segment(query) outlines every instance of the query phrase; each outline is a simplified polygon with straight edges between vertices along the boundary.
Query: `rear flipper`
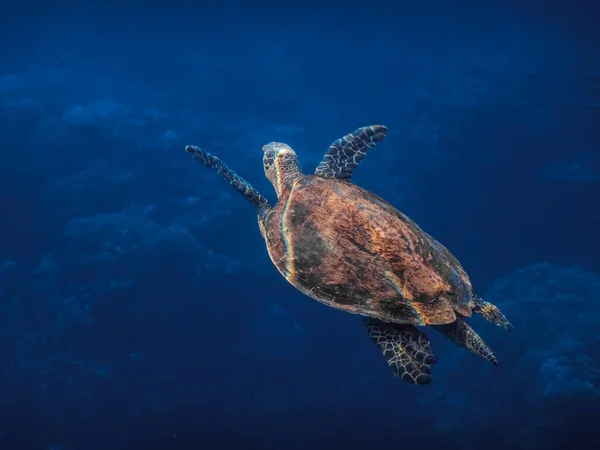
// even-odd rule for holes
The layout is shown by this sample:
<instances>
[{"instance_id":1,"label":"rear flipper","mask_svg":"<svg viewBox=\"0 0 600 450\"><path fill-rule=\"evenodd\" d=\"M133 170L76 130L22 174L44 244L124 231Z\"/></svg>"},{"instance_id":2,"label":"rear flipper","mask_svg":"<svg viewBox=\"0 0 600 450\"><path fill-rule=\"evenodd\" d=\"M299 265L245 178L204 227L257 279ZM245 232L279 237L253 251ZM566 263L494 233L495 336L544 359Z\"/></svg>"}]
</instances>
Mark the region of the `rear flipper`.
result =
<instances>
[{"instance_id":1,"label":"rear flipper","mask_svg":"<svg viewBox=\"0 0 600 450\"><path fill-rule=\"evenodd\" d=\"M429 340L425 334L418 330L415 326L406 324L404 325L387 323L375 319L365 318L365 324L371 340L379 347L396 376L412 384L419 385L431 383L431 365L437 361L431 351Z\"/></svg>"},{"instance_id":2,"label":"rear flipper","mask_svg":"<svg viewBox=\"0 0 600 450\"><path fill-rule=\"evenodd\" d=\"M485 359L490 362L495 366L498 366L498 362L492 351L478 334L461 318L457 318L455 321L449 324L437 325L433 325L430 327L439 332L458 345Z\"/></svg>"},{"instance_id":3,"label":"rear flipper","mask_svg":"<svg viewBox=\"0 0 600 450\"><path fill-rule=\"evenodd\" d=\"M485 301L481 298L476 296L472 296L476 307L472 310L480 314L487 320L493 324L499 326L504 327L510 334L514 329L513 325L510 323L498 307L491 303Z\"/></svg>"}]
</instances>

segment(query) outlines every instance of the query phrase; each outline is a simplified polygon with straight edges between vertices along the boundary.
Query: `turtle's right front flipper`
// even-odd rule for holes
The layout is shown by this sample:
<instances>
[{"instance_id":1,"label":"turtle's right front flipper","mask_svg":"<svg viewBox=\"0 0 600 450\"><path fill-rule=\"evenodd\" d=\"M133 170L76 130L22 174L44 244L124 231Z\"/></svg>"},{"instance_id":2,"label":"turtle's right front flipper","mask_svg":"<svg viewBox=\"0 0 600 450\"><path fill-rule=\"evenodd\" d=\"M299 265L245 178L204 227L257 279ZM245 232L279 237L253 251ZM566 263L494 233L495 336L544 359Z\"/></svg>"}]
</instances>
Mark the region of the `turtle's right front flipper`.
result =
<instances>
[{"instance_id":1,"label":"turtle's right front flipper","mask_svg":"<svg viewBox=\"0 0 600 450\"><path fill-rule=\"evenodd\" d=\"M431 383L431 366L436 360L431 350L430 343L428 337L414 326L407 324L393 324L365 317L364 321L371 339L379 347L396 376L412 384L419 385Z\"/></svg>"},{"instance_id":2,"label":"turtle's right front flipper","mask_svg":"<svg viewBox=\"0 0 600 450\"><path fill-rule=\"evenodd\" d=\"M191 155L194 159L211 168L225 179L241 194L251 203L255 206L259 217L263 218L271 208L268 200L259 193L245 180L230 169L217 157L195 146L188 145L185 149L187 153Z\"/></svg>"},{"instance_id":3,"label":"turtle's right front flipper","mask_svg":"<svg viewBox=\"0 0 600 450\"><path fill-rule=\"evenodd\" d=\"M373 125L359 128L353 132L346 135L333 142L314 173L327 178L335 178L343 180L350 180L354 171L360 162L365 156L369 149L385 139L388 129L382 125Z\"/></svg>"}]
</instances>

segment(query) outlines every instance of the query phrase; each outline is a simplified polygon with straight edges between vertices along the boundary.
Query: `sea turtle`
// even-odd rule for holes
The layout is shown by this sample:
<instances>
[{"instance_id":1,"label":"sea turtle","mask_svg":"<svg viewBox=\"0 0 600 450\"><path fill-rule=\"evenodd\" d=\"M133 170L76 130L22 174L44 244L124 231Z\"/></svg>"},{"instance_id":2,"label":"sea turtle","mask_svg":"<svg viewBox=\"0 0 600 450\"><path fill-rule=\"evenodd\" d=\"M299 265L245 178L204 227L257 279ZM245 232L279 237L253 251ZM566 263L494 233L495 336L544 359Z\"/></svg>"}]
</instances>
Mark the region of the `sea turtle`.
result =
<instances>
[{"instance_id":1,"label":"sea turtle","mask_svg":"<svg viewBox=\"0 0 600 450\"><path fill-rule=\"evenodd\" d=\"M431 366L435 361L428 337L415 326L429 326L457 344L482 357L497 366L496 356L480 337L465 321L475 311L492 323L512 331L513 327L497 307L473 294L470 280L460 263L444 246L418 227L416 223L379 196L350 182L352 174L369 149L386 138L387 128L381 124L360 128L332 143L313 174L303 174L295 151L286 143L272 142L263 146L263 164L265 174L275 189L278 200L274 207L247 182L229 168L217 157L195 146L187 146L186 151L196 160L215 170L251 203L257 211L259 227L272 262L289 283L306 295L328 306L363 316L369 336L377 344L395 375L412 384L428 384L431 380Z\"/></svg>"}]
</instances>

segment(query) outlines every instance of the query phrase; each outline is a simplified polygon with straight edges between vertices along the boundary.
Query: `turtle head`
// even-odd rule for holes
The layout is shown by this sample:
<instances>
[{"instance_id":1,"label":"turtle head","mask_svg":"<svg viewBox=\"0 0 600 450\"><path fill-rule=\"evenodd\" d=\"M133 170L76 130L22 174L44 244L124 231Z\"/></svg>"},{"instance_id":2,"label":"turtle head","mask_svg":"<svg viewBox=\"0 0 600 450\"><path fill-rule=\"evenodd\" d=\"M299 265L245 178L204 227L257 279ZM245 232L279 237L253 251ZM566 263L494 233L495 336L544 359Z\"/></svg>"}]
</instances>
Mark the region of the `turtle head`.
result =
<instances>
[{"instance_id":1,"label":"turtle head","mask_svg":"<svg viewBox=\"0 0 600 450\"><path fill-rule=\"evenodd\" d=\"M263 146L263 163L265 174L273 186L279 198L290 189L294 180L303 175L297 155L293 149L285 143L272 142Z\"/></svg>"}]
</instances>

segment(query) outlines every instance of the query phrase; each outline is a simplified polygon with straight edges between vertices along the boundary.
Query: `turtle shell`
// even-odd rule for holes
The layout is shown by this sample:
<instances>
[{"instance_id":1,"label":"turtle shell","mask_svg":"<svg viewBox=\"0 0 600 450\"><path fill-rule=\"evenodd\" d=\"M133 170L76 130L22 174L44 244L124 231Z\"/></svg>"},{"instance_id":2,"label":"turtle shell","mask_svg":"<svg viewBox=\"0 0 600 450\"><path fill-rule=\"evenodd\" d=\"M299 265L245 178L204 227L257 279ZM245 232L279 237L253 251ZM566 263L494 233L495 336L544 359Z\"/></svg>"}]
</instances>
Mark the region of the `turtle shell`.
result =
<instances>
[{"instance_id":1,"label":"turtle shell","mask_svg":"<svg viewBox=\"0 0 600 450\"><path fill-rule=\"evenodd\" d=\"M445 247L419 228L414 222L387 202L369 191L349 182L315 175L306 175L295 180L289 193L283 195L265 219L263 231L270 257L277 268L288 281L306 295L334 308L375 318L389 322L422 325L452 323L456 318L456 313L470 318L473 303L471 283L459 262Z\"/></svg>"}]
</instances>

